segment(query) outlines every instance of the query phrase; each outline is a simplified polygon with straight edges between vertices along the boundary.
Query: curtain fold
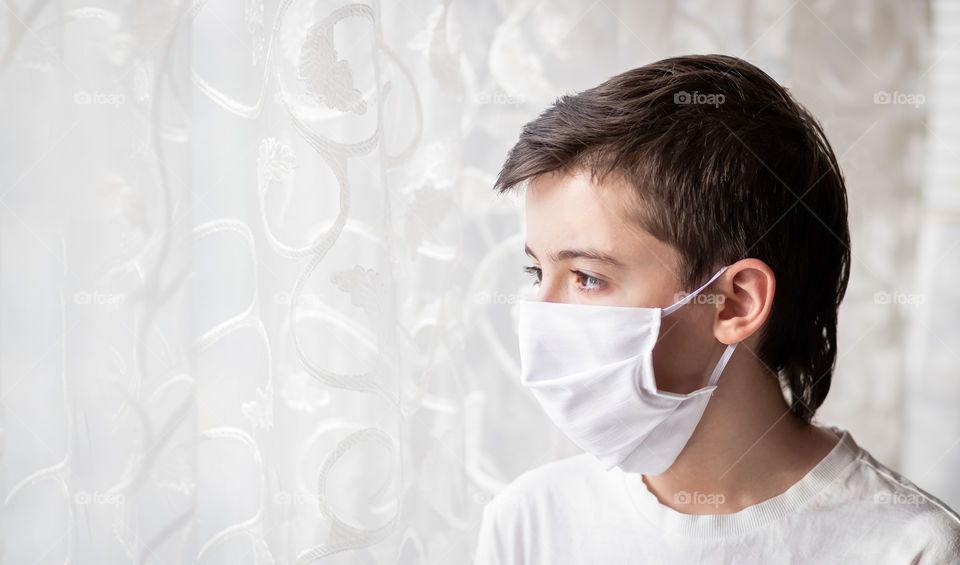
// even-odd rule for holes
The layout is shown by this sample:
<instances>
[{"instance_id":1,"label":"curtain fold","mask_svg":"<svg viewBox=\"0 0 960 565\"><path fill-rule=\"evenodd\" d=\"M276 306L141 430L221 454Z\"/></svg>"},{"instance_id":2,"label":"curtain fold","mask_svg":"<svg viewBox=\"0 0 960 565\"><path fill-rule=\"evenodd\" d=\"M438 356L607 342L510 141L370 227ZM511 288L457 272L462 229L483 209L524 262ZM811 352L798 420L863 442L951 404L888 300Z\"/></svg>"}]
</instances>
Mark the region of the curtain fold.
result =
<instances>
[{"instance_id":1,"label":"curtain fold","mask_svg":"<svg viewBox=\"0 0 960 565\"><path fill-rule=\"evenodd\" d=\"M579 451L553 427L520 382L513 306L527 291L521 199L490 191L499 167L522 127L558 95L587 88L621 71L676 54L722 52L747 58L787 85L823 122L849 183L854 261L850 289L840 315L840 356L832 391L817 420L849 429L875 456L958 507L956 428L937 427L951 415L954 328L930 306L957 302L942 266L955 269L955 232L934 227L921 207L948 208L923 186L924 155L947 140L927 114L926 83L945 66L927 55L931 19L926 3L570 0L509 2L268 0L134 2L95 6L38 0L0 6L0 113L3 149L0 158L0 475L3 560L13 563L469 563L484 503L524 470ZM945 181L937 192L955 199Z\"/></svg>"}]
</instances>

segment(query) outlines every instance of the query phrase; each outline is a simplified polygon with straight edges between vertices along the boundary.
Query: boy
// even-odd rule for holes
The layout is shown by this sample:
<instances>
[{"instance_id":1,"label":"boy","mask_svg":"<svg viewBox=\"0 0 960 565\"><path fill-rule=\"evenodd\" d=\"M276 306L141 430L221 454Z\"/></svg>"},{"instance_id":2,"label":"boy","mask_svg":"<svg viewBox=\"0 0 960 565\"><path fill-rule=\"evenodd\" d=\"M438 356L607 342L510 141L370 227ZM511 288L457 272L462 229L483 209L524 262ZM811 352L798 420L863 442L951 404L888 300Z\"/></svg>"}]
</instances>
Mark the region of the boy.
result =
<instances>
[{"instance_id":1,"label":"boy","mask_svg":"<svg viewBox=\"0 0 960 565\"><path fill-rule=\"evenodd\" d=\"M960 517L942 502L875 460L846 430L811 423L829 390L835 358L837 310L846 290L850 261L846 190L836 158L819 124L784 88L755 66L731 56L712 55L669 58L615 76L595 88L563 97L524 128L493 187L502 193L525 182L526 249L539 296L518 304L522 379L555 424L587 453L542 465L521 475L485 506L475 564L671 563L960 563Z\"/></svg>"}]
</instances>

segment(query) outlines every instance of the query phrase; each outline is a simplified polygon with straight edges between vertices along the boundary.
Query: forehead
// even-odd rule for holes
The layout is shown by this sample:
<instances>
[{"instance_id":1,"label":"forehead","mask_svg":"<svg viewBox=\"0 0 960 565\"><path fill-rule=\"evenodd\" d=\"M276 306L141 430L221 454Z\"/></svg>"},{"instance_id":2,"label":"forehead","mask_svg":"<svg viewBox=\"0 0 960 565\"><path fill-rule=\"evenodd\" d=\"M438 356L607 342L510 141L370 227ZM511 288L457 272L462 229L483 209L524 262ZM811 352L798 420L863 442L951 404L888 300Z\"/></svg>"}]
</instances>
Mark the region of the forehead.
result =
<instances>
[{"instance_id":1,"label":"forehead","mask_svg":"<svg viewBox=\"0 0 960 565\"><path fill-rule=\"evenodd\" d=\"M541 263L550 261L552 257L564 257L564 250L589 250L613 257L627 268L661 265L670 267L675 264L677 258L673 247L654 237L633 220L636 202L632 195L633 188L621 180L612 180L601 185L594 184L586 171L571 174L551 173L536 176L528 183L525 194L526 245Z\"/></svg>"},{"instance_id":2,"label":"forehead","mask_svg":"<svg viewBox=\"0 0 960 565\"><path fill-rule=\"evenodd\" d=\"M525 192L525 209L528 243L535 251L546 246L581 243L603 248L609 252L628 243L624 238L625 233L643 232L626 214L631 205L627 186L620 182L612 181L601 186L593 183L586 171L567 174L554 172L537 176L529 182Z\"/></svg>"}]
</instances>

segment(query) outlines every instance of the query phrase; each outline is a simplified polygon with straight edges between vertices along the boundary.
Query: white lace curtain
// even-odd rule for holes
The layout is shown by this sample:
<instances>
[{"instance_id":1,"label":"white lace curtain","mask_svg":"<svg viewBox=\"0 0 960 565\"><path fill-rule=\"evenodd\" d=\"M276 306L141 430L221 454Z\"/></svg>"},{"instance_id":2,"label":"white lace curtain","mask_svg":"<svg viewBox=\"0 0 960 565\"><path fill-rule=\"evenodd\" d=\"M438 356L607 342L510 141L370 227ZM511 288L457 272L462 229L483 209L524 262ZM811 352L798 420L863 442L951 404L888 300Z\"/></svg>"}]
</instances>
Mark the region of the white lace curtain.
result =
<instances>
[{"instance_id":1,"label":"white lace curtain","mask_svg":"<svg viewBox=\"0 0 960 565\"><path fill-rule=\"evenodd\" d=\"M744 56L784 83L823 121L849 182L854 263L850 290L841 314L840 359L833 388L819 421L848 428L875 456L960 507L957 399L957 261L956 132L937 123L935 80L953 58L928 55L939 17L924 2L551 0L513 2L265 0L102 2L19 0L0 7L0 180L0 447L4 563L469 563L483 505L517 473L575 451L519 385L512 307L523 288L523 230L517 198L493 196L492 181L521 127L557 96L594 85L614 74L669 55L714 52ZM937 199L922 198L924 165L936 168ZM923 203L935 203L935 226Z\"/></svg>"}]
</instances>

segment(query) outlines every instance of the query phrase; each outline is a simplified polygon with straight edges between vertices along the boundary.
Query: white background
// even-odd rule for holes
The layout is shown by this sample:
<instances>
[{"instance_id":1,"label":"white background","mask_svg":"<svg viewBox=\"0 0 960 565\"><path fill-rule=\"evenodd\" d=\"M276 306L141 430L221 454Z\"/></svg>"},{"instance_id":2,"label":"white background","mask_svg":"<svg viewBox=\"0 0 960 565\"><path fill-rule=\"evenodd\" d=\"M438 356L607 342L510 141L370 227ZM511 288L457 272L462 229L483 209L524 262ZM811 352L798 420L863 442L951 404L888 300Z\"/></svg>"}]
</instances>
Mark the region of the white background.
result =
<instances>
[{"instance_id":1,"label":"white background","mask_svg":"<svg viewBox=\"0 0 960 565\"><path fill-rule=\"evenodd\" d=\"M816 421L845 428L874 456L954 507L960 507L960 378L960 293L960 143L957 91L960 86L960 6L922 2L569 0L497 2L388 1L365 3L247 0L102 2L19 0L0 6L0 319L0 547L4 563L466 563L471 555L483 504L520 472L577 451L550 423L520 385L512 306L526 284L519 200L493 195L492 182L521 127L560 94L582 90L631 67L678 54L720 52L747 58L783 83L822 121L848 181L853 261L849 290L840 315L839 359L832 390Z\"/></svg>"}]
</instances>

